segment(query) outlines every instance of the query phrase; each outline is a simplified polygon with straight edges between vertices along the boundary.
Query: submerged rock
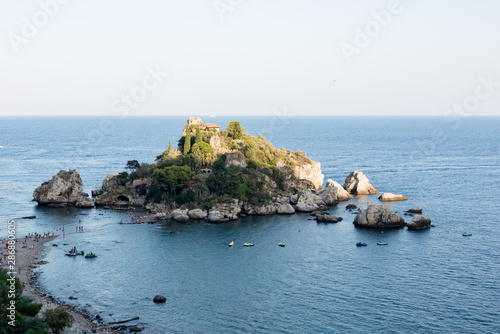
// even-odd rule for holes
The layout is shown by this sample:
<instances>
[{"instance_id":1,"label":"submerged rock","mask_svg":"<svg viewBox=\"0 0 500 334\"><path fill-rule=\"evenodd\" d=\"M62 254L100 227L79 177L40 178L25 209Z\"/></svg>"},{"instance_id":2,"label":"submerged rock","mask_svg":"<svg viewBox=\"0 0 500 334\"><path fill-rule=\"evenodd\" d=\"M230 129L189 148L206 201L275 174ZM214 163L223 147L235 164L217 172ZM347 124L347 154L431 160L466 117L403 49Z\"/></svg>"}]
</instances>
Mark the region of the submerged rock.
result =
<instances>
[{"instance_id":1,"label":"submerged rock","mask_svg":"<svg viewBox=\"0 0 500 334\"><path fill-rule=\"evenodd\" d=\"M387 205L370 205L365 209L361 209L354 219L353 223L355 226L364 227L389 228L402 227L406 225L405 220L396 213L391 211Z\"/></svg>"},{"instance_id":2,"label":"submerged rock","mask_svg":"<svg viewBox=\"0 0 500 334\"><path fill-rule=\"evenodd\" d=\"M358 207L354 204L351 203L349 204L344 208L347 210L351 210L356 208Z\"/></svg>"},{"instance_id":3,"label":"submerged rock","mask_svg":"<svg viewBox=\"0 0 500 334\"><path fill-rule=\"evenodd\" d=\"M61 207L72 206L76 204L78 198L82 192L82 181L80 175L74 170L67 171L61 171L57 174L49 181L44 183L33 191L33 199L40 205L54 207Z\"/></svg>"},{"instance_id":4,"label":"submerged rock","mask_svg":"<svg viewBox=\"0 0 500 334\"><path fill-rule=\"evenodd\" d=\"M418 215L413 218L411 222L407 224L408 229L411 230L417 230L429 228L431 227L431 219L428 218L422 215Z\"/></svg>"},{"instance_id":5,"label":"submerged rock","mask_svg":"<svg viewBox=\"0 0 500 334\"><path fill-rule=\"evenodd\" d=\"M339 222L343 220L343 218L341 217L332 216L328 214L320 214L316 216L316 221L318 222L331 223L335 223Z\"/></svg>"},{"instance_id":6,"label":"submerged rock","mask_svg":"<svg viewBox=\"0 0 500 334\"><path fill-rule=\"evenodd\" d=\"M397 195L390 193L385 193L380 196L379 195L379 200L384 202L395 201L399 201L408 200L408 198L402 195L401 194Z\"/></svg>"},{"instance_id":7,"label":"submerged rock","mask_svg":"<svg viewBox=\"0 0 500 334\"><path fill-rule=\"evenodd\" d=\"M348 193L357 195L370 194L375 194L380 192L368 182L369 180L362 172L354 171L347 176L345 180L343 187Z\"/></svg>"}]
</instances>

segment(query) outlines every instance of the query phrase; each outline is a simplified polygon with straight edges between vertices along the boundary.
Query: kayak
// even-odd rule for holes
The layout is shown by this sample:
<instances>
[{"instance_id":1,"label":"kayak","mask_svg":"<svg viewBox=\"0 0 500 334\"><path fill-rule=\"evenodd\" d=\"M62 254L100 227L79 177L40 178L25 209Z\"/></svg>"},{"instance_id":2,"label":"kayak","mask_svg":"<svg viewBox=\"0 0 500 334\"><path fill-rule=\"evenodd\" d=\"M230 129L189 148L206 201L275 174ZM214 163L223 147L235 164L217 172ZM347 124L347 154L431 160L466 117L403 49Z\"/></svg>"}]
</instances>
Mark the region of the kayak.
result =
<instances>
[{"instance_id":1,"label":"kayak","mask_svg":"<svg viewBox=\"0 0 500 334\"><path fill-rule=\"evenodd\" d=\"M367 244L362 242L359 242L355 245L358 246L367 246Z\"/></svg>"},{"instance_id":2,"label":"kayak","mask_svg":"<svg viewBox=\"0 0 500 334\"><path fill-rule=\"evenodd\" d=\"M254 244L252 243L246 242L248 243L244 243L244 246L251 247L249 246L254 246Z\"/></svg>"},{"instance_id":3,"label":"kayak","mask_svg":"<svg viewBox=\"0 0 500 334\"><path fill-rule=\"evenodd\" d=\"M389 243L380 241L376 243L378 244L376 245L389 245L387 244Z\"/></svg>"},{"instance_id":4,"label":"kayak","mask_svg":"<svg viewBox=\"0 0 500 334\"><path fill-rule=\"evenodd\" d=\"M473 233L469 233L465 232L464 234L463 232L463 236L471 236L472 234Z\"/></svg>"},{"instance_id":5,"label":"kayak","mask_svg":"<svg viewBox=\"0 0 500 334\"><path fill-rule=\"evenodd\" d=\"M278 245L281 247L285 247L285 242L280 242Z\"/></svg>"},{"instance_id":6,"label":"kayak","mask_svg":"<svg viewBox=\"0 0 500 334\"><path fill-rule=\"evenodd\" d=\"M88 254L84 256L86 257L84 258L94 258L98 255L94 254Z\"/></svg>"},{"instance_id":7,"label":"kayak","mask_svg":"<svg viewBox=\"0 0 500 334\"><path fill-rule=\"evenodd\" d=\"M227 245L230 247L232 247L234 245L234 241L232 241Z\"/></svg>"}]
</instances>

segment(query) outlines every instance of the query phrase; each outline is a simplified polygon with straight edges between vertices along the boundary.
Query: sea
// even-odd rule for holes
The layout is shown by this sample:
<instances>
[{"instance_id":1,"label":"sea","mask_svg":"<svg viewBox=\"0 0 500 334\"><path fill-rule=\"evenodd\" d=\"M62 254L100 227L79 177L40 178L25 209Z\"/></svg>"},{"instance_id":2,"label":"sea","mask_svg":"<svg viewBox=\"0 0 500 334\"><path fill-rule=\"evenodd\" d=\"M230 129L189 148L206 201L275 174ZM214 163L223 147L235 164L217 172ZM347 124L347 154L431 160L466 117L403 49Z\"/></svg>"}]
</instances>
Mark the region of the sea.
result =
<instances>
[{"instance_id":1,"label":"sea","mask_svg":"<svg viewBox=\"0 0 500 334\"><path fill-rule=\"evenodd\" d=\"M443 118L439 117L303 117L283 115L264 117L204 117L204 121L218 124L224 129L231 120L238 120L249 134L262 134L277 147L305 151L310 158L321 163L325 179L332 179L342 184L350 171L362 171L379 191L405 195L409 201L386 203L409 223L412 217L403 215L406 210L420 206L436 227L420 231L410 231L405 228L385 230L356 228L352 223L355 215L344 208L350 202L363 209L370 202L381 204L377 195L360 196L331 208L330 213L345 219L337 224L319 224L307 213L284 216L253 216L222 224L213 224L202 221L185 223L119 224L120 220L131 222L128 212L99 209L53 208L39 207L32 200L33 190L61 170L76 169L82 177L84 192L99 188L106 174L124 171L128 160L152 163L172 141L175 147L188 117L6 117L0 118L0 232L5 238L8 220L16 218L17 236L22 237L31 232L66 232L48 245L43 255L46 262L37 269L41 286L56 298L102 317L106 323L140 317L133 323L145 328L145 333L500 333L500 117ZM64 250L73 247L99 255L94 259L64 256ZM153 297L159 294L168 298L165 304L153 304ZM355 247L358 241L367 243L368 247ZM244 242L253 242L255 247L243 247ZM377 241L386 241L388 245L378 246ZM278 247L278 242L285 242L287 247ZM473 234L468 237L461 236L465 231ZM36 219L18 219L33 215Z\"/></svg>"}]
</instances>

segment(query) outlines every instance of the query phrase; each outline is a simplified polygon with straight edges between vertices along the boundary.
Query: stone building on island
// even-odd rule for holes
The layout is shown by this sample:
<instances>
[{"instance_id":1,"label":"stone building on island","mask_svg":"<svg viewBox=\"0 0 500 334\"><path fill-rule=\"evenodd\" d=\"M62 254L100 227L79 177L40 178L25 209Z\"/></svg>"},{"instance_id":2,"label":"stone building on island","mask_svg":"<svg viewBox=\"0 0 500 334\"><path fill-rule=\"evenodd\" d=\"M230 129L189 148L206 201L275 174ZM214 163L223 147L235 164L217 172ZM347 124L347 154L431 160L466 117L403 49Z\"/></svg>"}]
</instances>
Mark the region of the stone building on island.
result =
<instances>
[{"instance_id":1,"label":"stone building on island","mask_svg":"<svg viewBox=\"0 0 500 334\"><path fill-rule=\"evenodd\" d=\"M191 131L194 132L197 127L201 130L212 130L218 132L219 132L220 128L221 127L217 125L212 123L204 124L200 117L189 117L187 121L187 123L184 127L183 132L183 136L185 136L188 128L191 128Z\"/></svg>"}]
</instances>

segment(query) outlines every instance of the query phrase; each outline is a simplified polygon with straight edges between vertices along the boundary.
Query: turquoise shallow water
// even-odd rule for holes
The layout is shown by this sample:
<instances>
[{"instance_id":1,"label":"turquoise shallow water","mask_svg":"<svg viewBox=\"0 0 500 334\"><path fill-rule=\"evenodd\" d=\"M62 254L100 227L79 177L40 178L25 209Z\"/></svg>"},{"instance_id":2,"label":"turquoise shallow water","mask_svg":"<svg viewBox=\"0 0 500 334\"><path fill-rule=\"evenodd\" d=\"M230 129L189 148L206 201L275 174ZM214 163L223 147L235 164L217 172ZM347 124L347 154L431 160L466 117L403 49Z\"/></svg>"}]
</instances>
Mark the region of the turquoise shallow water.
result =
<instances>
[{"instance_id":1,"label":"turquoise shallow water","mask_svg":"<svg viewBox=\"0 0 500 334\"><path fill-rule=\"evenodd\" d=\"M265 333L279 331L285 333L370 333L374 332L403 333L500 333L500 252L497 246L500 237L499 218L500 153L500 118L470 118L462 121L458 129L438 118L302 118L284 119L240 117L241 124L252 134L264 133L276 146L304 150L313 159L321 162L324 175L341 183L349 172L361 169L379 190L405 194L410 201L390 203L392 209L399 212L421 205L437 227L430 230L417 232L404 229L385 231L358 229L352 225L353 215L344 209L345 202L330 211L345 221L329 225L317 224L306 213L289 216L248 217L235 222L217 225L200 222L184 224L171 223L118 225L120 218L127 219L126 213L93 209L89 210L39 208L30 201L33 189L61 169L76 168L83 178L85 192L97 188L108 173L122 170L127 160L134 159L149 162L166 147L168 140L176 141L186 118L147 118L111 119L111 129L105 133L97 131L102 118L0 118L0 159L3 167L0 172L0 214L3 221L11 217L37 215L37 220L20 220L18 233L51 231L65 225L67 237L56 240L60 247L48 247L46 255L47 264L40 268L41 283L52 295L101 315L107 322L140 316L139 324L146 327L145 333L221 333ZM63 257L64 249L73 246L100 254L92 260ZM377 196L364 196L351 201L363 207L369 201L378 202ZM150 300L157 294L166 295L167 302L158 306ZM233 118L216 118L209 120L224 127ZM82 219L84 232L75 232L78 219ZM248 240L256 245L250 249L241 245ZM378 240L388 241L389 246L375 246ZM368 242L368 247L355 247L357 241ZM474 234L468 238L460 236L465 230ZM232 240L236 243L232 249L225 246ZM281 241L286 241L286 248L276 246ZM440 133L439 141L431 138Z\"/></svg>"}]
</instances>

